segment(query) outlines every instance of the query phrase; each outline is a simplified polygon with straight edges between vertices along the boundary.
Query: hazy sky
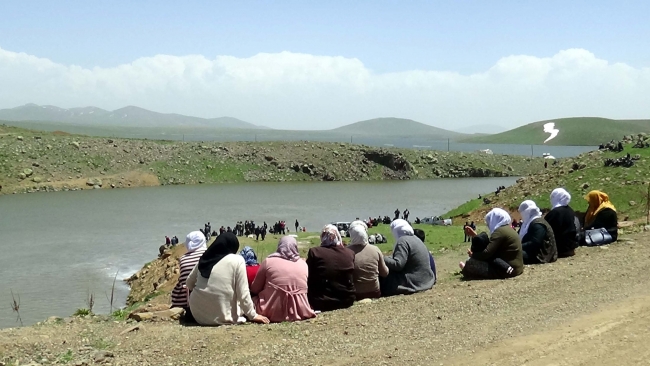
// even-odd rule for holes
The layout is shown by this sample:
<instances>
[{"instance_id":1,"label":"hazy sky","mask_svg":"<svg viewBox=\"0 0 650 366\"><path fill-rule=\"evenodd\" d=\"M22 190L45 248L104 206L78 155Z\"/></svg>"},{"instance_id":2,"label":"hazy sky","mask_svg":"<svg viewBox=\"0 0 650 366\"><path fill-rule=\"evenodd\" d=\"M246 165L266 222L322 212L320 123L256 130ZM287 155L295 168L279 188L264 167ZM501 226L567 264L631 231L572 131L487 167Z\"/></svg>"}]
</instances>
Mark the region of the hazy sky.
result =
<instances>
[{"instance_id":1,"label":"hazy sky","mask_svg":"<svg viewBox=\"0 0 650 366\"><path fill-rule=\"evenodd\" d=\"M276 128L329 128L364 119L391 116L409 118L452 130L479 124L494 124L509 128L538 120L569 116L600 116L614 118L650 118L650 1L331 1L58 1L13 1L4 1L0 13L0 108L9 108L30 102L68 107L95 105L110 110L133 104L151 110L208 117L231 116Z\"/></svg>"}]
</instances>

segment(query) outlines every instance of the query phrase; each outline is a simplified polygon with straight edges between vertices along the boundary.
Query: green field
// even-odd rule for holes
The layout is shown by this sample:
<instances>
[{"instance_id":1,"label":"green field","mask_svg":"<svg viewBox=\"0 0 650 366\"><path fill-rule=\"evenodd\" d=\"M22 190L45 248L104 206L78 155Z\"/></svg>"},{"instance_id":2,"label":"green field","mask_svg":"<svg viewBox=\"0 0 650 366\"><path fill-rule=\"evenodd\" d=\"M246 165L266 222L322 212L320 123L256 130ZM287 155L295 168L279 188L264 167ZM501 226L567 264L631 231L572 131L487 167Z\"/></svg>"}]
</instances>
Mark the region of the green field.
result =
<instances>
[{"instance_id":1,"label":"green field","mask_svg":"<svg viewBox=\"0 0 650 366\"><path fill-rule=\"evenodd\" d=\"M545 123L555 122L555 128L560 131L557 137L547 143L548 145L579 146L596 146L604 142L621 139L625 135L629 135L641 133L650 133L650 120L616 120L593 117L576 117L536 122L508 131L499 134L474 137L462 140L459 142L472 143L522 144L541 145L549 135L542 130Z\"/></svg>"}]
</instances>

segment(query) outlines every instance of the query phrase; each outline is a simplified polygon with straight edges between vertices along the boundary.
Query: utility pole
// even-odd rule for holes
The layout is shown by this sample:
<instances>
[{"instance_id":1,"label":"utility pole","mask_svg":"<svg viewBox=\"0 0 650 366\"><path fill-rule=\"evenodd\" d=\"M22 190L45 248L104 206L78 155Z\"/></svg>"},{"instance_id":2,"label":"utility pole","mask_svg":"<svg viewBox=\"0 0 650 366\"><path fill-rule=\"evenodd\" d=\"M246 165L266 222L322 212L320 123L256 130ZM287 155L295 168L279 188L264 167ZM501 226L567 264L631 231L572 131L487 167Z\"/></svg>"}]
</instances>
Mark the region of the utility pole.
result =
<instances>
[{"instance_id":1,"label":"utility pole","mask_svg":"<svg viewBox=\"0 0 650 366\"><path fill-rule=\"evenodd\" d=\"M534 157L534 145L531 145L531 157Z\"/></svg>"},{"instance_id":2,"label":"utility pole","mask_svg":"<svg viewBox=\"0 0 650 366\"><path fill-rule=\"evenodd\" d=\"M450 140L449 137L447 143L448 141L448 153L450 150Z\"/></svg>"},{"instance_id":3,"label":"utility pole","mask_svg":"<svg viewBox=\"0 0 650 366\"><path fill-rule=\"evenodd\" d=\"M183 143L185 141L184 138L184 134L182 135L183 137L182 136Z\"/></svg>"}]
</instances>

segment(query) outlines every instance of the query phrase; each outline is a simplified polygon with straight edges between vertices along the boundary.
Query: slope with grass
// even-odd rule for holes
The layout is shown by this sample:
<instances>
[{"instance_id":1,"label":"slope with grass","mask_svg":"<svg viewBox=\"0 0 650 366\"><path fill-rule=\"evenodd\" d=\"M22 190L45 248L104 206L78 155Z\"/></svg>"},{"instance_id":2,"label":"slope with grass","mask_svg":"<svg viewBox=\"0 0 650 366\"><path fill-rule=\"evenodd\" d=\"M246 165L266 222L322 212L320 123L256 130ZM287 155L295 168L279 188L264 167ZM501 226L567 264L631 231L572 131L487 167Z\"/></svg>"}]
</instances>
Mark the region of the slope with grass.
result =
<instances>
[{"instance_id":1,"label":"slope with grass","mask_svg":"<svg viewBox=\"0 0 650 366\"><path fill-rule=\"evenodd\" d=\"M647 213L648 187L650 183L650 148L639 149L628 143L622 153L594 151L569 159L564 159L556 165L551 165L541 173L520 178L515 185L508 187L497 195L493 193L485 195L492 203L486 205L479 199L472 200L449 212L444 216L452 216L460 220L469 219L481 221L487 211L494 207L501 207L510 210L515 218L520 219L517 210L520 203L527 199L533 200L544 210L550 209L550 193L554 188L562 187L568 190L572 196L571 206L576 210L584 213L588 205L584 197L590 190L601 190L609 195L618 212L619 221L630 220L645 223ZM605 159L623 157L628 153L633 157L638 155L639 160L635 161L635 165L629 168L604 166Z\"/></svg>"},{"instance_id":2,"label":"slope with grass","mask_svg":"<svg viewBox=\"0 0 650 366\"><path fill-rule=\"evenodd\" d=\"M540 160L526 157L400 149L394 148L388 149L349 144L313 142L192 142L106 138L99 138L55 132L49 133L26 130L8 126L0 126L0 194L86 188L129 187L174 184L225 183L271 181L353 181L420 179L455 177L490 177L517 176L530 173L542 164Z\"/></svg>"},{"instance_id":3,"label":"slope with grass","mask_svg":"<svg viewBox=\"0 0 650 366\"><path fill-rule=\"evenodd\" d=\"M541 145L550 135L544 132L544 125L551 122L555 123L555 128L560 131L556 137L547 143L548 145L565 146L595 146L613 139L619 139L624 135L634 135L640 133L650 133L650 120L616 120L593 117L579 117L577 118L563 118L552 120L535 122L509 131L493 135L473 137L461 140L461 142L472 143L524 144Z\"/></svg>"},{"instance_id":4,"label":"slope with grass","mask_svg":"<svg viewBox=\"0 0 650 366\"><path fill-rule=\"evenodd\" d=\"M332 130L330 131L347 134L370 135L395 136L424 136L445 139L458 139L467 135L443 129L408 119L398 118L376 118L368 120L361 121L347 125Z\"/></svg>"}]
</instances>

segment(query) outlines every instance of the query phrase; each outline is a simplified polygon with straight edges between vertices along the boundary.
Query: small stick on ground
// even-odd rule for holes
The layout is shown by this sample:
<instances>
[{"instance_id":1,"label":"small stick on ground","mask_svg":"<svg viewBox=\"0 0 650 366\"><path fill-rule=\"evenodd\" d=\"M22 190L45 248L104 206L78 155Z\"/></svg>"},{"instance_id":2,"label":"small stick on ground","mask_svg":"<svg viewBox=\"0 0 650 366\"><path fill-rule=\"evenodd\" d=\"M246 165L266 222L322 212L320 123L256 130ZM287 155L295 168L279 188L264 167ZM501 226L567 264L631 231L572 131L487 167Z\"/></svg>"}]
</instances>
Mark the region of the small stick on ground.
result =
<instances>
[{"instance_id":1,"label":"small stick on ground","mask_svg":"<svg viewBox=\"0 0 650 366\"><path fill-rule=\"evenodd\" d=\"M12 290L9 291L11 291L12 299L13 302L10 304L13 311L17 314L17 318L16 321L20 323L21 327L23 326L22 317L21 319L20 310L20 295L16 294L18 297L18 301L14 295Z\"/></svg>"}]
</instances>

